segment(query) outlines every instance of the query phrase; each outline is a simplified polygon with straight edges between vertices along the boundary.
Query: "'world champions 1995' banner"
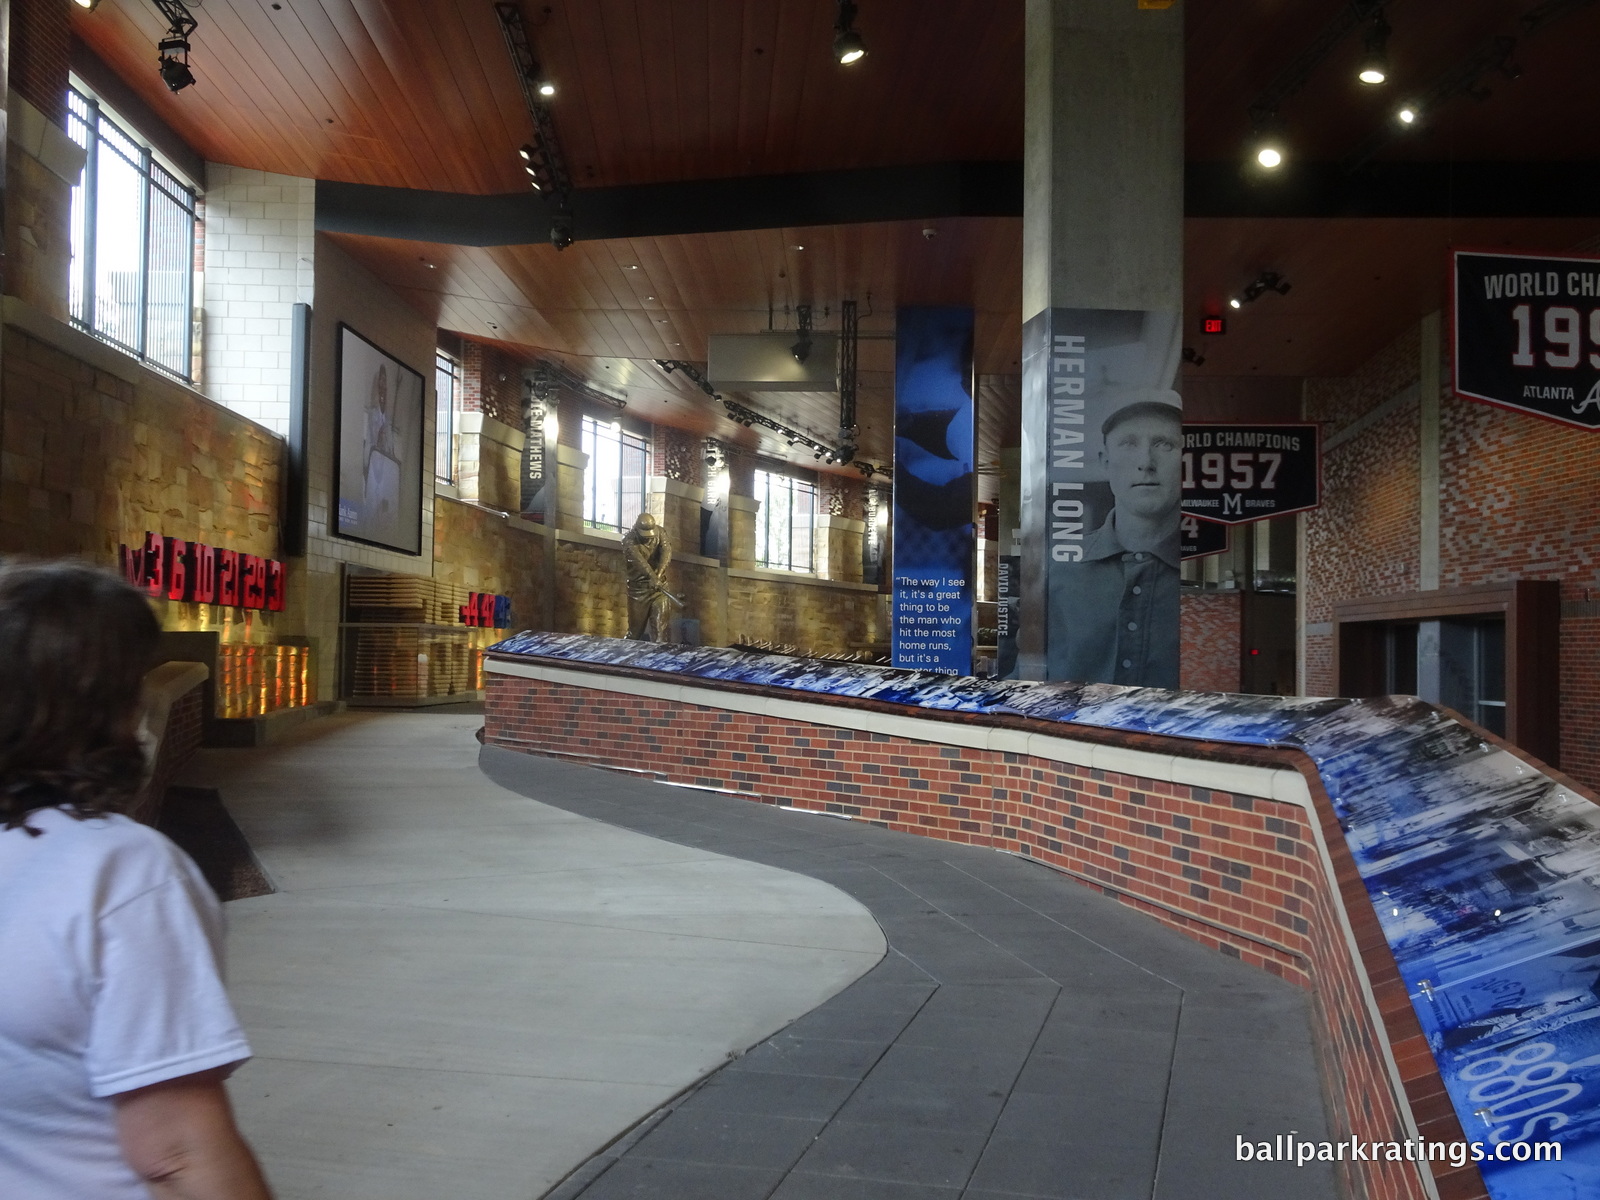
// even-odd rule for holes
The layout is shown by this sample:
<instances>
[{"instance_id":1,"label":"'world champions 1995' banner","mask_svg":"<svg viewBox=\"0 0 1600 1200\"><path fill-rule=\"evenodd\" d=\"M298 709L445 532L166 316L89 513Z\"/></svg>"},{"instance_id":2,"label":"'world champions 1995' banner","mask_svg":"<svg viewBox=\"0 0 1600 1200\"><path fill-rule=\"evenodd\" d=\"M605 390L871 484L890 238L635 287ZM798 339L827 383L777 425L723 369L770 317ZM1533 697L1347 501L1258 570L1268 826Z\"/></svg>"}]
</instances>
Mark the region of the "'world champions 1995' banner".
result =
<instances>
[{"instance_id":1,"label":"'world champions 1995' banner","mask_svg":"<svg viewBox=\"0 0 1600 1200\"><path fill-rule=\"evenodd\" d=\"M897 315L895 390L895 465L893 503L893 666L967 675L972 669L975 461L973 346L974 316L970 308L902 308Z\"/></svg>"},{"instance_id":2,"label":"'world champions 1995' banner","mask_svg":"<svg viewBox=\"0 0 1600 1200\"><path fill-rule=\"evenodd\" d=\"M1178 686L1182 423L1181 400L1173 388L1181 349L1177 313L1056 308L1037 314L1024 325L1022 445L1022 589L1027 613L1021 633L1020 674L1032 678L1168 687Z\"/></svg>"},{"instance_id":3,"label":"'world champions 1995' banner","mask_svg":"<svg viewBox=\"0 0 1600 1200\"><path fill-rule=\"evenodd\" d=\"M1600 428L1600 258L1573 256L1536 256L1460 250L1453 253L1454 390L1463 397L1589 429Z\"/></svg>"}]
</instances>

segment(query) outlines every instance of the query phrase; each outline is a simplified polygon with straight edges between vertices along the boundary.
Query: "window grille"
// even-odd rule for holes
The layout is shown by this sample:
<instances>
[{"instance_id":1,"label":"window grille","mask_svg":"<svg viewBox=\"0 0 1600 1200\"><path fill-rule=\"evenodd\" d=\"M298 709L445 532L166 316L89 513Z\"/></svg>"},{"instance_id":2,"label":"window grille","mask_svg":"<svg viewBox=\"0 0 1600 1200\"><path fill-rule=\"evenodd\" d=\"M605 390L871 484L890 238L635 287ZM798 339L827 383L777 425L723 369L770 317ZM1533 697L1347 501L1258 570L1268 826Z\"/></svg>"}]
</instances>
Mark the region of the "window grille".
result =
<instances>
[{"instance_id":1,"label":"window grille","mask_svg":"<svg viewBox=\"0 0 1600 1200\"><path fill-rule=\"evenodd\" d=\"M436 353L436 405L435 472L437 478L448 483L455 480L457 467L456 430L455 414L460 410L462 371L461 364L456 358L439 349Z\"/></svg>"},{"instance_id":2,"label":"window grille","mask_svg":"<svg viewBox=\"0 0 1600 1200\"><path fill-rule=\"evenodd\" d=\"M755 473L755 497L759 503L756 534L756 560L758 565L769 569L808 572L813 570L813 538L817 493L813 483L785 475L758 469Z\"/></svg>"},{"instance_id":3,"label":"window grille","mask_svg":"<svg viewBox=\"0 0 1600 1200\"><path fill-rule=\"evenodd\" d=\"M630 528L644 509L650 449L648 440L623 428L619 421L604 421L585 415L581 427L581 449L588 457L585 477L584 522L587 527L620 531Z\"/></svg>"},{"instance_id":4,"label":"window grille","mask_svg":"<svg viewBox=\"0 0 1600 1200\"><path fill-rule=\"evenodd\" d=\"M193 330L197 193L154 160L152 153L111 118L95 99L69 88L67 132L88 153L82 180L71 195L70 315L73 323L142 360L188 382L193 379Z\"/></svg>"}]
</instances>

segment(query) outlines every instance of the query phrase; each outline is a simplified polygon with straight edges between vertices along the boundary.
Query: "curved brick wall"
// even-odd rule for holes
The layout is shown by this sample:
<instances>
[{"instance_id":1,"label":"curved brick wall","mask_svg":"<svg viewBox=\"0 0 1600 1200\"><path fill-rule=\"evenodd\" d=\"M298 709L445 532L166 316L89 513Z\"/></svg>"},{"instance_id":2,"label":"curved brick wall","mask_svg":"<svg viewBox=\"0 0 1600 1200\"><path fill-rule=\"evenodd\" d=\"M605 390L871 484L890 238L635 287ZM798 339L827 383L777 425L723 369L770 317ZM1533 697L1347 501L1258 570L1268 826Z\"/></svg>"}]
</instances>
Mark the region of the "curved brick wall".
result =
<instances>
[{"instance_id":1,"label":"curved brick wall","mask_svg":"<svg viewBox=\"0 0 1600 1200\"><path fill-rule=\"evenodd\" d=\"M920 711L880 702L785 694L778 689L696 680L620 667L496 655L490 667L485 741L505 748L578 759L730 792L748 799L826 811L904 831L1019 853L1056 867L1198 940L1312 990L1326 1099L1335 1130L1367 1140L1460 1140L1463 1134L1316 769L1304 753L1059 725L1038 720ZM1439 1172L1426 1183L1414 1163L1366 1163L1349 1168L1351 1193L1378 1198L1427 1196L1429 1181L1445 1199L1488 1195L1475 1168Z\"/></svg>"}]
</instances>

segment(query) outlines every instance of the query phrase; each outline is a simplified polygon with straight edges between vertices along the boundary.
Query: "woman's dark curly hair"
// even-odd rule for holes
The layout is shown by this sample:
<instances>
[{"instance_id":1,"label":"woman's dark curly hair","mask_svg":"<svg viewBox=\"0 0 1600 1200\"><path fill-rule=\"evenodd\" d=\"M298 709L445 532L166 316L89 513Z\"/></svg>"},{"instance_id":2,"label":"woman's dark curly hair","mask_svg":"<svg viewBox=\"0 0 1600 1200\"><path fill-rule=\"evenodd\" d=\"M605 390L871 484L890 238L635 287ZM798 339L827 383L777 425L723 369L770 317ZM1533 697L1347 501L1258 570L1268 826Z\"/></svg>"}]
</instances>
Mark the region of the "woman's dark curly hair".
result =
<instances>
[{"instance_id":1,"label":"woman's dark curly hair","mask_svg":"<svg viewBox=\"0 0 1600 1200\"><path fill-rule=\"evenodd\" d=\"M81 817L114 810L132 800L142 785L145 765L138 735L142 678L153 663L161 630L146 599L130 585L103 571L79 563L0 564L0 829L22 825L28 813L52 805Z\"/></svg>"}]
</instances>

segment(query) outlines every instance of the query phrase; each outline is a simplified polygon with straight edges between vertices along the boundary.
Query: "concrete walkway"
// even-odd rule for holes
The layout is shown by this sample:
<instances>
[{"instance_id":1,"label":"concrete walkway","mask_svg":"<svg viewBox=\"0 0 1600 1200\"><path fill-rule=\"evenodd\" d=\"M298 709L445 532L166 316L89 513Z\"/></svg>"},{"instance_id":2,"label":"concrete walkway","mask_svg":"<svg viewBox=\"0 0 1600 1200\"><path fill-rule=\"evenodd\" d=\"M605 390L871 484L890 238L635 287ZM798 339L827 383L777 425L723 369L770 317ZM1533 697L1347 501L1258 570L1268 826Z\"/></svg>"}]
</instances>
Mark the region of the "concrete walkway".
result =
<instances>
[{"instance_id":1,"label":"concrete walkway","mask_svg":"<svg viewBox=\"0 0 1600 1200\"><path fill-rule=\"evenodd\" d=\"M1281 1200L1332 1200L1338 1193L1331 1167L1236 1162L1235 1137L1263 1141L1292 1130L1307 1141L1327 1137L1305 992L1199 944L1036 863L1010 856L516 753L488 747L480 755L485 772L507 786L617 826L799 872L833 884L869 907L890 940L890 954L867 975L721 1071L590 1162L551 1194L550 1200Z\"/></svg>"},{"instance_id":2,"label":"concrete walkway","mask_svg":"<svg viewBox=\"0 0 1600 1200\"><path fill-rule=\"evenodd\" d=\"M288 743L260 750L204 752L181 782L218 789L280 893L228 904L230 989L256 1053L230 1085L242 1125L260 1153L280 1200L534 1200L621 1133L714 1069L838 992L883 957L885 941L866 908L823 882L598 823L505 791L476 766L478 715L387 714L337 717L308 726ZM582 771L561 783L567 800L582 804L613 787L616 776Z\"/></svg>"}]
</instances>

